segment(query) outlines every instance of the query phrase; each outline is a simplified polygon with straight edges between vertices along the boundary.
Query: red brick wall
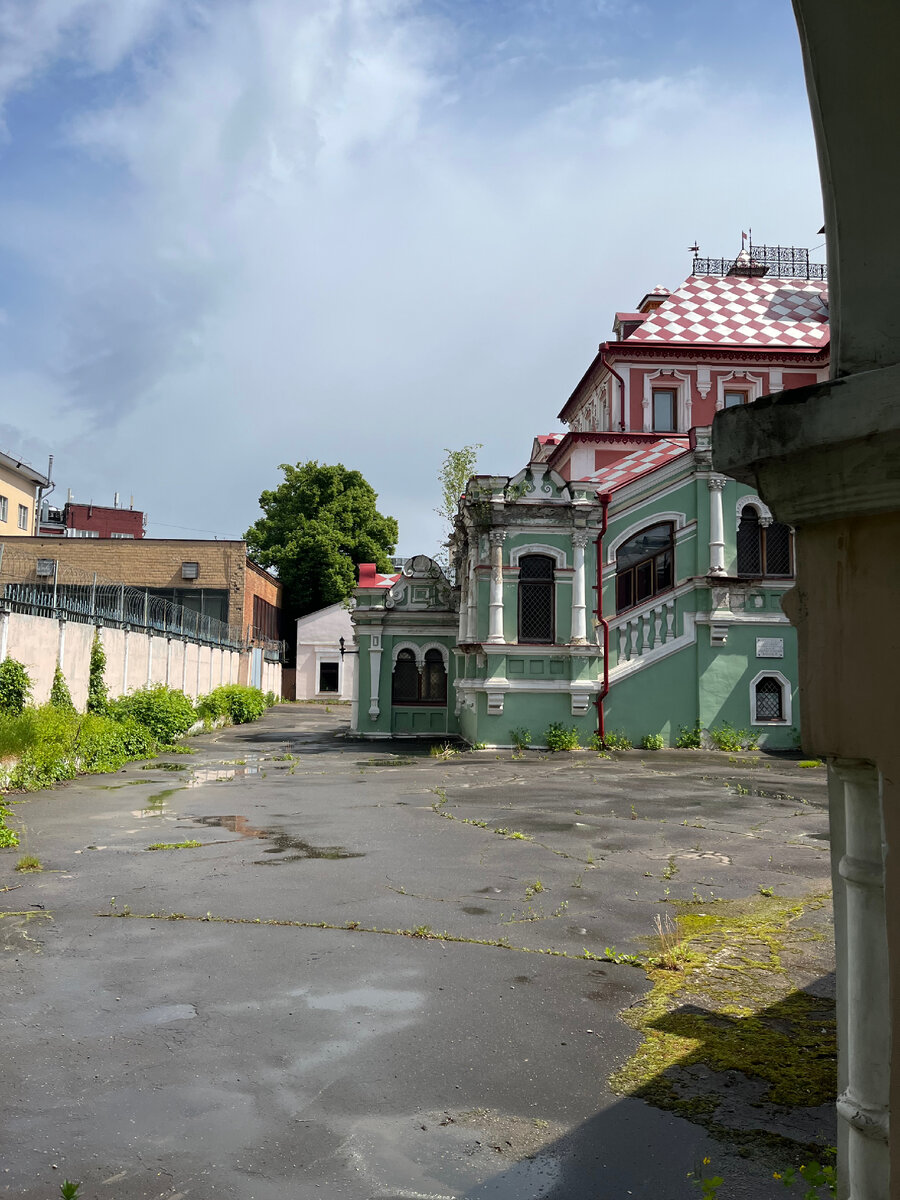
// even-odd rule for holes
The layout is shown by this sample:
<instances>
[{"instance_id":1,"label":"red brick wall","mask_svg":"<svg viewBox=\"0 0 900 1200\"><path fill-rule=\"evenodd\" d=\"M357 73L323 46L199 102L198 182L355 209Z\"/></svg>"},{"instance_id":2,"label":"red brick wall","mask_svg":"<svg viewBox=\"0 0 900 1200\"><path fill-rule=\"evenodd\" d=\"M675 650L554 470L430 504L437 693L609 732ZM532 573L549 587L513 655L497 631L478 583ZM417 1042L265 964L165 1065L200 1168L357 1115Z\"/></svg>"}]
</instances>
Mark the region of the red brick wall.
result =
<instances>
[{"instance_id":1,"label":"red brick wall","mask_svg":"<svg viewBox=\"0 0 900 1200\"><path fill-rule=\"evenodd\" d=\"M65 512L67 528L97 532L100 538L108 538L113 533L131 534L135 539L144 538L143 513L135 510L69 502L66 506Z\"/></svg>"}]
</instances>

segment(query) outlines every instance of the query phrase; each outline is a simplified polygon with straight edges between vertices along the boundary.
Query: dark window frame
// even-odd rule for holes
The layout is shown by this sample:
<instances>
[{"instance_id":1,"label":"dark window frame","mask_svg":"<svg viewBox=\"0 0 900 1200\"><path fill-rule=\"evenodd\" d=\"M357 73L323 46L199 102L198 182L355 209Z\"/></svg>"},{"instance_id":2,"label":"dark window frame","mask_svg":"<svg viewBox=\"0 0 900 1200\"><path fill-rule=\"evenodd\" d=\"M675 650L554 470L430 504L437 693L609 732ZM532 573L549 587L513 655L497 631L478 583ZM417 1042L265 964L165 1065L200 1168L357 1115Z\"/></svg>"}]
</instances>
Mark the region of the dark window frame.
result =
<instances>
[{"instance_id":1,"label":"dark window frame","mask_svg":"<svg viewBox=\"0 0 900 1200\"><path fill-rule=\"evenodd\" d=\"M397 653L392 672L391 704L395 707L423 707L440 708L447 707L448 675L444 657L440 650L432 647L425 651L422 670L420 669L414 652L408 648L403 648ZM415 697L412 696L413 680L409 666L415 674ZM401 690L398 686L398 681L408 685ZM435 687L436 680L442 683L442 687ZM437 696L427 693L439 692ZM398 667L403 668L398 676Z\"/></svg>"},{"instance_id":2,"label":"dark window frame","mask_svg":"<svg viewBox=\"0 0 900 1200\"><path fill-rule=\"evenodd\" d=\"M742 508L737 531L737 573L738 577L772 579L792 579L795 575L795 557L793 532L790 526L775 521L767 525L763 523L755 506L748 504ZM769 558L776 552L770 545L776 536L786 538L788 568L786 572L770 570Z\"/></svg>"},{"instance_id":3,"label":"dark window frame","mask_svg":"<svg viewBox=\"0 0 900 1200\"><path fill-rule=\"evenodd\" d=\"M753 707L754 711L753 724L770 723L782 723L786 722L785 711L784 683L776 675L765 675L757 680L754 686ZM760 715L760 696L777 697L777 714Z\"/></svg>"},{"instance_id":4,"label":"dark window frame","mask_svg":"<svg viewBox=\"0 0 900 1200\"><path fill-rule=\"evenodd\" d=\"M340 663L336 661L319 661L318 666L319 677L318 679L317 694L340 695ZM327 687L323 686L323 673L326 668L334 668L334 687Z\"/></svg>"},{"instance_id":5,"label":"dark window frame","mask_svg":"<svg viewBox=\"0 0 900 1200\"><path fill-rule=\"evenodd\" d=\"M550 555L537 553L522 556L519 560L519 577L517 599L517 639L519 644L532 645L554 645L556 636L556 585L555 574L556 560ZM537 566L538 561L549 564L545 575L527 576L532 562ZM536 636L533 629L542 625L547 631L546 636ZM535 614L530 611L535 604L542 604L542 609ZM527 575L523 579L523 569Z\"/></svg>"},{"instance_id":6,"label":"dark window frame","mask_svg":"<svg viewBox=\"0 0 900 1200\"><path fill-rule=\"evenodd\" d=\"M675 586L675 527L672 521L660 521L644 527L617 548L616 559L615 593L617 614L629 611L673 590ZM636 560L626 567L619 568L619 559L632 543L656 529L664 526L668 528L668 542L663 548ZM640 583L649 574L650 590L636 598L641 588ZM663 562L668 557L668 564Z\"/></svg>"}]
</instances>

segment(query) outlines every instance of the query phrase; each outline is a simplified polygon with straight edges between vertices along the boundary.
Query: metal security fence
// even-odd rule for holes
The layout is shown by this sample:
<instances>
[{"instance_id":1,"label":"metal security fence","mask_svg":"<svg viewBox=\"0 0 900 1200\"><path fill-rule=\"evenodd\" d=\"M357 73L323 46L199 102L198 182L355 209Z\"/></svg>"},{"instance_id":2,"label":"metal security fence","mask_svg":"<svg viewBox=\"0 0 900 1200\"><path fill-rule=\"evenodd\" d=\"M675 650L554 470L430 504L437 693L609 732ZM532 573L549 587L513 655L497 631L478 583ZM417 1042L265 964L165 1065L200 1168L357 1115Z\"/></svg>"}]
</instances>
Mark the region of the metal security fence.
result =
<instances>
[{"instance_id":1,"label":"metal security fence","mask_svg":"<svg viewBox=\"0 0 900 1200\"><path fill-rule=\"evenodd\" d=\"M251 644L241 628L154 594L155 589L142 589L106 579L55 559L22 553L19 548L0 543L0 603L9 611L137 630L195 641L228 649L243 650ZM283 659L284 642L267 639L252 639L270 662Z\"/></svg>"}]
</instances>

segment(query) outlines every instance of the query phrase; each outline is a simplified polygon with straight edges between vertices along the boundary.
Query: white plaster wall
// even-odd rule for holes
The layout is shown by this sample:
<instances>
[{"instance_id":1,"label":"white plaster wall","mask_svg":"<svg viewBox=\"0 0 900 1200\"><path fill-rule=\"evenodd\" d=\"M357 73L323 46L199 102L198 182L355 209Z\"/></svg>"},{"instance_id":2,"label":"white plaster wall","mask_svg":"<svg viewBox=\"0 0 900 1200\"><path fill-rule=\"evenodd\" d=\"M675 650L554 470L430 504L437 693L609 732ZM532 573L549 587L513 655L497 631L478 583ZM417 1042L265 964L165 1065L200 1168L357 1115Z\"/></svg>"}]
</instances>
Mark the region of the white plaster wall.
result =
<instances>
[{"instance_id":1,"label":"white plaster wall","mask_svg":"<svg viewBox=\"0 0 900 1200\"><path fill-rule=\"evenodd\" d=\"M296 696L297 700L321 697L346 700L352 699L357 663L357 654L347 652L341 662L339 639L344 636L346 650L353 650L353 631L349 610L342 604L335 604L299 619L297 623ZM339 689L337 693L319 693L319 661L326 660L339 663Z\"/></svg>"},{"instance_id":2,"label":"white plaster wall","mask_svg":"<svg viewBox=\"0 0 900 1200\"><path fill-rule=\"evenodd\" d=\"M159 636L151 637L143 632L129 631L127 638L128 653L127 682L125 676L125 630L101 626L100 636L106 656L105 680L109 697L113 698L146 685L149 677L152 684L166 684L167 639ZM6 655L22 662L33 682L32 703L41 704L48 702L60 647L60 622L56 619L12 612L7 617ZM248 679L250 654L173 639L170 648L169 687L181 688L184 679L186 693L193 699L197 699L198 665L200 694L204 694L221 685ZM66 620L62 645L62 669L76 708L83 712L86 706L94 626ZM263 662L263 690L282 696L282 664ZM182 670L186 659L186 678Z\"/></svg>"}]
</instances>

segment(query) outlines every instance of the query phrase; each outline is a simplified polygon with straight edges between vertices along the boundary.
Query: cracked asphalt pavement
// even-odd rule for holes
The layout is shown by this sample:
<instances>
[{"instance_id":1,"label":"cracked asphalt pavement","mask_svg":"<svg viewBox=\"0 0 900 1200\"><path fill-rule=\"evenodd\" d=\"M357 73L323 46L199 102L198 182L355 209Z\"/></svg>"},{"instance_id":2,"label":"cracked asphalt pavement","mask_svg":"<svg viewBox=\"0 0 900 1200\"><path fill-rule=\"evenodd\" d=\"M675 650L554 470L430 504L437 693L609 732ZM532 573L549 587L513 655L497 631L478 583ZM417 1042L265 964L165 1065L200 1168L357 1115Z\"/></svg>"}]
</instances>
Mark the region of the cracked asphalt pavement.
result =
<instances>
[{"instance_id":1,"label":"cracked asphalt pavement","mask_svg":"<svg viewBox=\"0 0 900 1200\"><path fill-rule=\"evenodd\" d=\"M791 897L828 889L825 774L770 755L635 751L605 760L590 752L552 755L470 752L441 762L420 745L372 744L346 738L347 710L284 704L257 723L192 739L195 755L173 755L14 800L12 823L22 836L19 850L0 851L0 937L4 1010L0 1195L51 1198L64 1178L83 1181L83 1199L306 1200L538 1200L680 1200L698 1194L687 1174L709 1155L735 1198L783 1196L766 1165L742 1157L687 1120L611 1092L606 1079L636 1048L640 1038L618 1018L649 986L641 968L600 960L607 950L639 954L667 902L758 895L761 886ZM42 873L14 872L21 853L38 855ZM149 846L197 840L200 847L148 852Z\"/></svg>"}]
</instances>

